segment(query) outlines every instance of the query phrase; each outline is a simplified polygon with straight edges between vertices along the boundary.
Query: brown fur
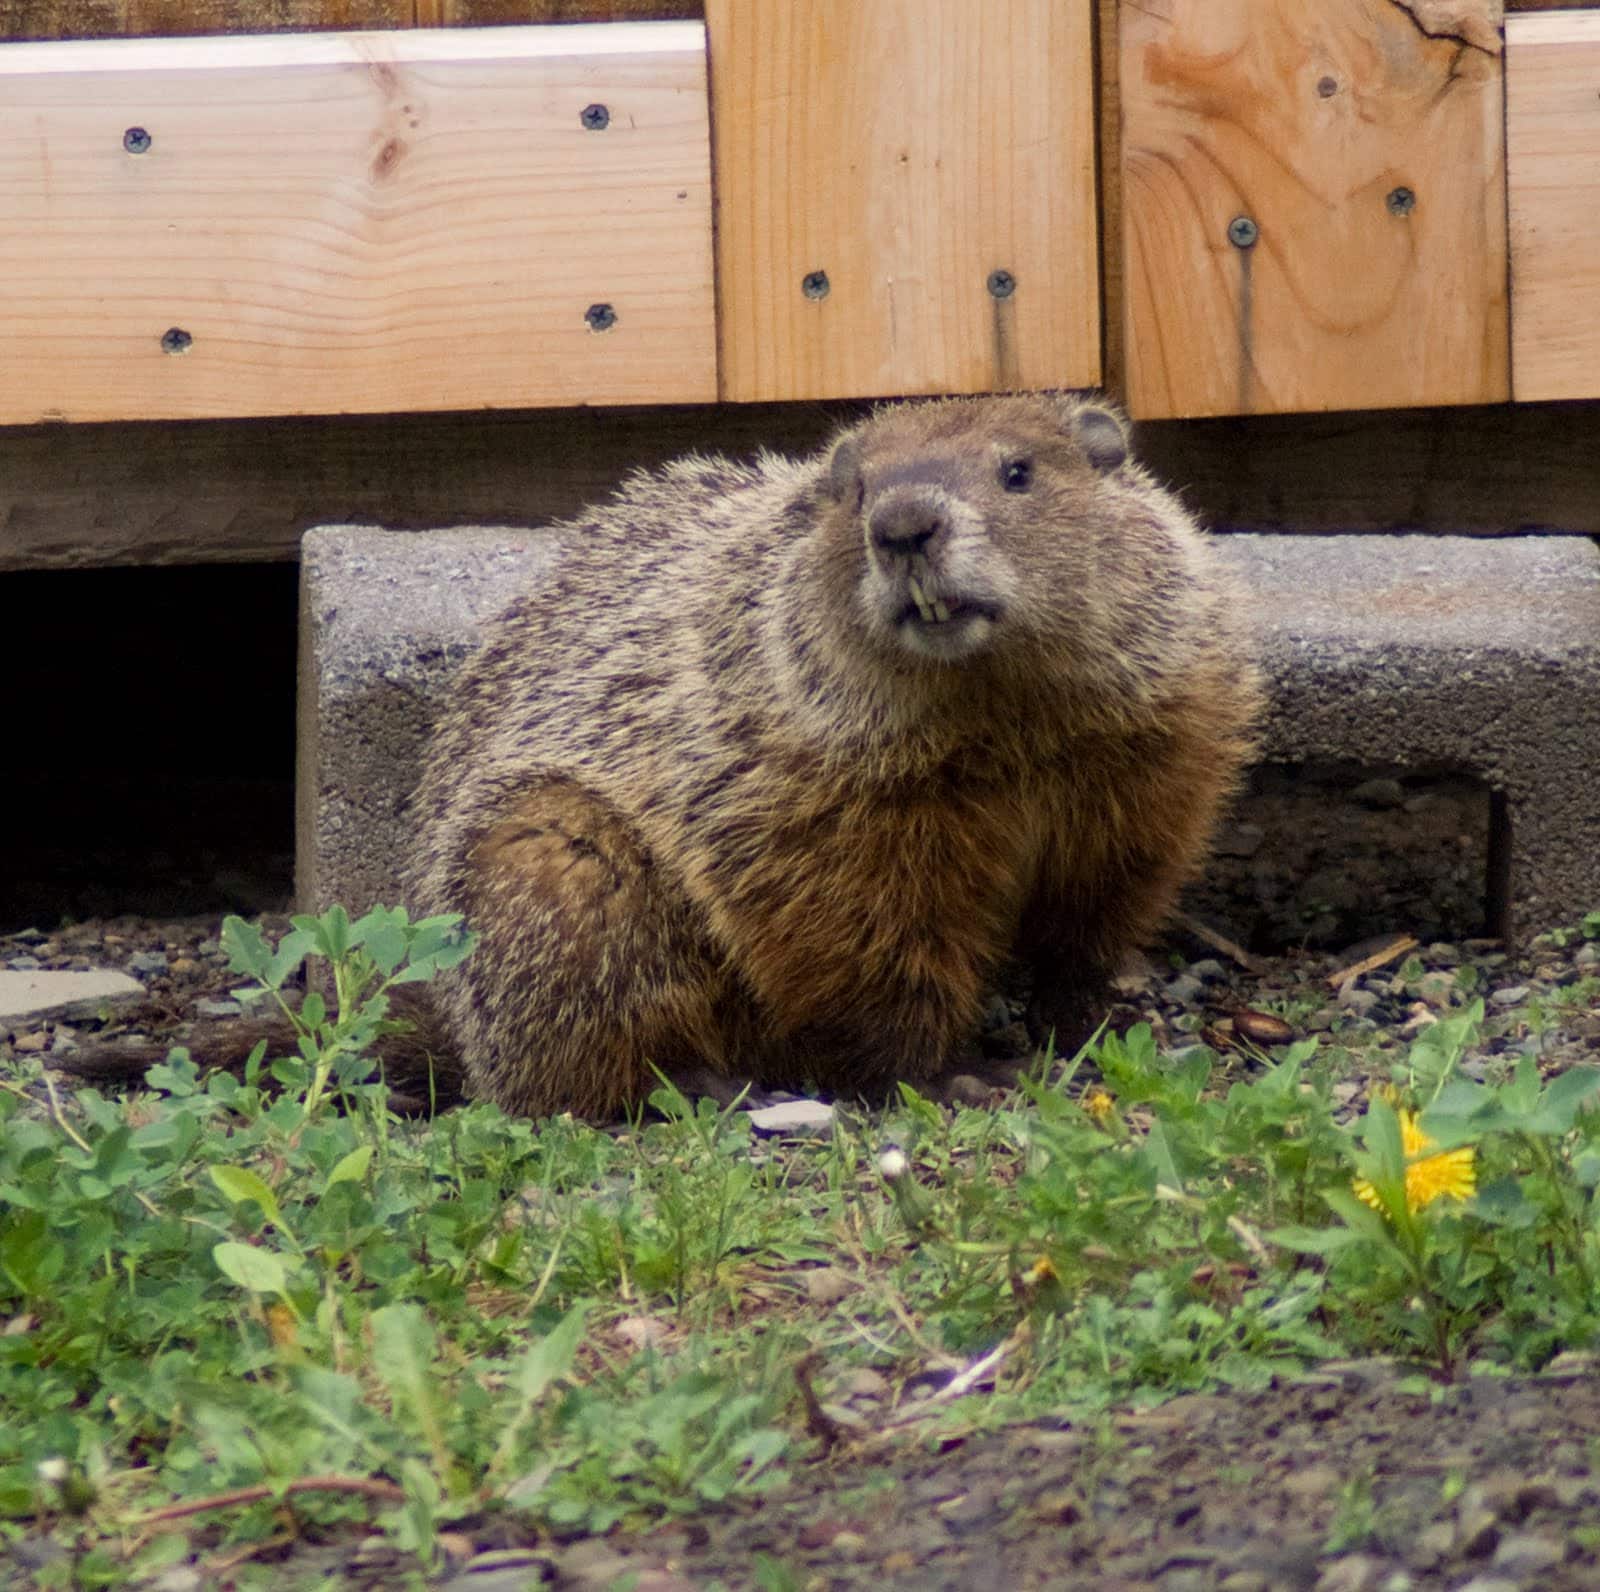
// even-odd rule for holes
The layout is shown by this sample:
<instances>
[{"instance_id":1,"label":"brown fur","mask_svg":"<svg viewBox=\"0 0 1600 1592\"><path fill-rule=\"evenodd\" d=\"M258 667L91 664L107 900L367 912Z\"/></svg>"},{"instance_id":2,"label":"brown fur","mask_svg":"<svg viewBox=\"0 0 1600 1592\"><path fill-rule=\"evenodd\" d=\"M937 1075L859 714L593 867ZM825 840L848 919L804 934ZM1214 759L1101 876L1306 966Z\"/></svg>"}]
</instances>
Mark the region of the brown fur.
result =
<instances>
[{"instance_id":1,"label":"brown fur","mask_svg":"<svg viewBox=\"0 0 1600 1592\"><path fill-rule=\"evenodd\" d=\"M416 794L408 902L416 912L462 911L481 936L477 952L435 987L435 1017L474 1091L520 1113L616 1114L650 1089L653 1069L709 1071L856 1092L937 1075L972 1034L984 989L1011 952L1032 966L1037 1031L1077 1021L1125 952L1155 931L1205 851L1217 812L1247 756L1258 691L1239 636L1237 596L1182 507L1128 459L1122 422L1092 399L1019 396L886 407L810 460L691 458L632 480L610 501L568 525L554 580L501 615L459 676Z\"/></svg>"}]
</instances>

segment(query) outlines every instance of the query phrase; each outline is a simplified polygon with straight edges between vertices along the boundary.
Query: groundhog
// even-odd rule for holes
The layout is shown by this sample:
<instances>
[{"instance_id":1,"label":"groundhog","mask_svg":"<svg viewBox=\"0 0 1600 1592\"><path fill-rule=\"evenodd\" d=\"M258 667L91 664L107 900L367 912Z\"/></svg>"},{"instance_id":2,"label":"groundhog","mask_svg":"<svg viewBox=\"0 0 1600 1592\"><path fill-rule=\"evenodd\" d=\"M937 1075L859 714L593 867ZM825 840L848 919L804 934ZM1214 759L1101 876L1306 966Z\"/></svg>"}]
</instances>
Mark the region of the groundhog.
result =
<instances>
[{"instance_id":1,"label":"groundhog","mask_svg":"<svg viewBox=\"0 0 1600 1592\"><path fill-rule=\"evenodd\" d=\"M884 406L808 459L692 457L631 479L607 502L565 525L554 577L500 615L454 681L412 806L416 837L405 898L415 913L461 912L481 937L475 954L429 989L428 1042L460 1058L469 1091L517 1113L611 1116L642 1100L663 1073L713 1073L870 1096L897 1079L926 1082L957 1062L999 968L1014 954L1031 973L1033 1035L1076 1029L1125 955L1157 929L1205 853L1216 817L1249 754L1259 688L1242 639L1241 598L1188 513L1131 459L1124 421L1096 397L1029 394Z\"/></svg>"}]
</instances>

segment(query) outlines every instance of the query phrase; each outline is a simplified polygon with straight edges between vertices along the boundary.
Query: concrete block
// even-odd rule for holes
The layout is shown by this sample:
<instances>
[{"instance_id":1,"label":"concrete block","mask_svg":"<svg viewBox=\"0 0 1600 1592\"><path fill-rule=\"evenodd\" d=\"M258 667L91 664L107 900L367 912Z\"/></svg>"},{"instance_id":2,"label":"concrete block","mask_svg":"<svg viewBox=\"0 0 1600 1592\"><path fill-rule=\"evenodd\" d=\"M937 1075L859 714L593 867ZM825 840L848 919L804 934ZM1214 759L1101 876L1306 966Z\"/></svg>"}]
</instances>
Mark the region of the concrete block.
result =
<instances>
[{"instance_id":1,"label":"concrete block","mask_svg":"<svg viewBox=\"0 0 1600 1592\"><path fill-rule=\"evenodd\" d=\"M446 680L478 643L479 626L550 567L555 544L550 532L482 527L406 533L353 525L310 530L302 542L296 814L296 901L301 910L318 911L337 901L355 911L397 901L398 859L405 841L404 806L419 772L423 745Z\"/></svg>"},{"instance_id":2,"label":"concrete block","mask_svg":"<svg viewBox=\"0 0 1600 1592\"><path fill-rule=\"evenodd\" d=\"M143 999L147 993L140 981L111 969L67 970L0 970L0 1025L52 1017L65 1020L94 1019L106 1008Z\"/></svg>"},{"instance_id":3,"label":"concrete block","mask_svg":"<svg viewBox=\"0 0 1600 1592\"><path fill-rule=\"evenodd\" d=\"M1513 906L1524 929L1550 926L1600 907L1600 550L1584 538L1234 535L1217 538L1247 583L1270 695L1262 756L1277 763L1340 761L1376 767L1470 772L1494 791L1488 888L1492 926L1509 933ZM558 544L550 532L476 528L413 533L332 526L307 533L302 562L302 635L297 894L308 910L340 899L353 910L395 899L396 860L404 843L403 810L431 713L451 671L477 643L480 623L550 568Z\"/></svg>"},{"instance_id":4,"label":"concrete block","mask_svg":"<svg viewBox=\"0 0 1600 1592\"><path fill-rule=\"evenodd\" d=\"M1600 907L1600 548L1587 538L1233 535L1218 538L1250 587L1271 705L1262 740L1265 760L1286 763L1332 760L1417 771L1452 770L1475 775L1492 791L1487 890L1490 928L1499 934L1550 927Z\"/></svg>"}]
</instances>

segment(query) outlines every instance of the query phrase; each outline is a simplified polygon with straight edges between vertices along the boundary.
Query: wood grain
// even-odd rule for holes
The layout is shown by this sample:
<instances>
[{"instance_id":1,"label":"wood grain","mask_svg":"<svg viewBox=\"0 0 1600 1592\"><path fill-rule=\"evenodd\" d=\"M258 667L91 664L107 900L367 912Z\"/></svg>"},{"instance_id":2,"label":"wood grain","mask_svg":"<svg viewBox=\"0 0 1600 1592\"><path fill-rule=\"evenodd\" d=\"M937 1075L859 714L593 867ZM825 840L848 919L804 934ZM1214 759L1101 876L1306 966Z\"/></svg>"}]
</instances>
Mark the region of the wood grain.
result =
<instances>
[{"instance_id":1,"label":"wood grain","mask_svg":"<svg viewBox=\"0 0 1600 1592\"><path fill-rule=\"evenodd\" d=\"M1536 400L1600 395L1600 10L1514 17L1507 22L1507 129L1512 291L1513 387L1517 399Z\"/></svg>"},{"instance_id":2,"label":"wood grain","mask_svg":"<svg viewBox=\"0 0 1600 1592\"><path fill-rule=\"evenodd\" d=\"M318 523L355 522L414 528L472 522L527 525L572 512L614 486L625 472L697 448L748 454L765 447L804 452L862 410L854 404L726 405L0 428L0 570L293 559L303 530ZM1226 528L1316 532L1414 530L1483 535L1535 530L1600 534L1600 403L1557 403L1141 423L1135 430L1139 453L1209 523Z\"/></svg>"},{"instance_id":3,"label":"wood grain","mask_svg":"<svg viewBox=\"0 0 1600 1592\"><path fill-rule=\"evenodd\" d=\"M16 45L0 51L0 251L8 283L0 301L0 420L149 418L695 400L716 394L704 30L692 22L538 28ZM592 101L611 109L606 130L586 131L579 114ZM592 305L612 305L616 323L597 332L586 317ZM148 131L148 153L127 153L124 129ZM171 352L170 329L193 340Z\"/></svg>"},{"instance_id":4,"label":"wood grain","mask_svg":"<svg viewBox=\"0 0 1600 1592\"><path fill-rule=\"evenodd\" d=\"M350 30L394 27L697 18L704 13L700 0L0 0L0 40L49 40L144 35L192 35L313 30Z\"/></svg>"},{"instance_id":5,"label":"wood grain","mask_svg":"<svg viewBox=\"0 0 1600 1592\"><path fill-rule=\"evenodd\" d=\"M1150 417L1486 402L1508 396L1502 57L1459 36L1432 37L1394 0L1160 0L1121 8L1122 167L1129 398L1136 414ZM1228 230L1238 216L1259 228L1254 247L1235 246ZM1471 36L1499 40L1484 0Z\"/></svg>"},{"instance_id":6,"label":"wood grain","mask_svg":"<svg viewBox=\"0 0 1600 1592\"><path fill-rule=\"evenodd\" d=\"M710 0L723 396L736 401L1093 384L1099 377L1091 7L1044 0L877 0ZM1016 291L996 298L986 284L997 269L1009 273ZM804 279L825 272L827 296L806 296Z\"/></svg>"}]
</instances>

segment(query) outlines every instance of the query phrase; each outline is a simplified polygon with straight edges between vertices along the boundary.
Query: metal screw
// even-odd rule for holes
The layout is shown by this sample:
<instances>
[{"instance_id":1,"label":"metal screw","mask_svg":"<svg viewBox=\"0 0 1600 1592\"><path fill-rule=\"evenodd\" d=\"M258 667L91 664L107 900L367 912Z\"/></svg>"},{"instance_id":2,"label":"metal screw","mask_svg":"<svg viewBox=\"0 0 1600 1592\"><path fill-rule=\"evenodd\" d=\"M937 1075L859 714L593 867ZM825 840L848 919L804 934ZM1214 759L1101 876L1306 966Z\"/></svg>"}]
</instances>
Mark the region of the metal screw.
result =
<instances>
[{"instance_id":1,"label":"metal screw","mask_svg":"<svg viewBox=\"0 0 1600 1592\"><path fill-rule=\"evenodd\" d=\"M609 331L616 323L617 317L613 306L608 303L597 303L590 306L585 313L585 320L591 330L597 332Z\"/></svg>"},{"instance_id":2,"label":"metal screw","mask_svg":"<svg viewBox=\"0 0 1600 1592\"><path fill-rule=\"evenodd\" d=\"M171 327L160 338L160 346L167 354L180 354L186 352L194 342L192 336L188 331L178 327Z\"/></svg>"},{"instance_id":3,"label":"metal screw","mask_svg":"<svg viewBox=\"0 0 1600 1592\"><path fill-rule=\"evenodd\" d=\"M603 104L591 103L580 112L580 121L584 128L593 131L603 130L608 127L610 119L609 108Z\"/></svg>"},{"instance_id":4,"label":"metal screw","mask_svg":"<svg viewBox=\"0 0 1600 1592\"><path fill-rule=\"evenodd\" d=\"M145 128L138 126L128 127L123 136L123 146L126 152L136 155L147 153L152 144L152 137Z\"/></svg>"},{"instance_id":5,"label":"metal screw","mask_svg":"<svg viewBox=\"0 0 1600 1592\"><path fill-rule=\"evenodd\" d=\"M1016 280L1012 273L1004 269L997 269L990 272L986 281L986 288L990 295L997 299L1004 299L1010 297L1016 289Z\"/></svg>"},{"instance_id":6,"label":"metal screw","mask_svg":"<svg viewBox=\"0 0 1600 1592\"><path fill-rule=\"evenodd\" d=\"M1416 197L1412 190L1404 186L1397 186L1386 195L1386 206L1392 214L1400 216L1408 215L1415 207Z\"/></svg>"},{"instance_id":7,"label":"metal screw","mask_svg":"<svg viewBox=\"0 0 1600 1592\"><path fill-rule=\"evenodd\" d=\"M1326 75L1319 78L1315 89L1321 98L1331 98L1338 90L1338 82L1334 77Z\"/></svg>"},{"instance_id":8,"label":"metal screw","mask_svg":"<svg viewBox=\"0 0 1600 1592\"><path fill-rule=\"evenodd\" d=\"M1234 218L1229 224L1227 232L1229 241L1240 250L1252 248L1259 239L1259 227L1250 216L1241 215Z\"/></svg>"},{"instance_id":9,"label":"metal screw","mask_svg":"<svg viewBox=\"0 0 1600 1592\"><path fill-rule=\"evenodd\" d=\"M827 297L831 289L831 284L826 271L818 270L807 273L803 278L801 286L803 294L809 299L820 300Z\"/></svg>"}]
</instances>

